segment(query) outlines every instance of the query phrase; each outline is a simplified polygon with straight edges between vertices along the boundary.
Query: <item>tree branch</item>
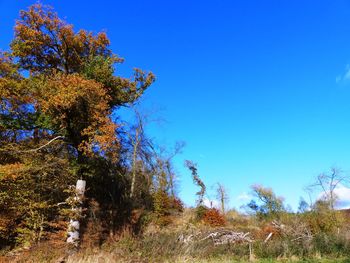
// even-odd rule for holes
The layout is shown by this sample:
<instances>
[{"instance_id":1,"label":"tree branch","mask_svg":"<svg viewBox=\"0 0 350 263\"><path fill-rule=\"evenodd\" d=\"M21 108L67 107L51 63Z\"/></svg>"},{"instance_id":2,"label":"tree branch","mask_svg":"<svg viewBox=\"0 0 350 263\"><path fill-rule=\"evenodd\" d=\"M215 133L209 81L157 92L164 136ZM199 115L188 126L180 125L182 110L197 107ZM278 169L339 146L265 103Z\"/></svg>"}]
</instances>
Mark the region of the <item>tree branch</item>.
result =
<instances>
[{"instance_id":1,"label":"tree branch","mask_svg":"<svg viewBox=\"0 0 350 263\"><path fill-rule=\"evenodd\" d=\"M28 150L17 151L0 149L0 151L7 152L23 153L27 153L34 152L38 151L49 145L53 142L59 139L64 139L64 136L56 136L56 137L50 140L50 141L43 145L37 148Z\"/></svg>"},{"instance_id":2,"label":"tree branch","mask_svg":"<svg viewBox=\"0 0 350 263\"><path fill-rule=\"evenodd\" d=\"M54 138L50 140L50 141L43 145L37 148L29 150L23 151L19 151L22 152L33 152L38 151L47 146L53 142L58 139L64 139L64 136L58 136Z\"/></svg>"}]
</instances>

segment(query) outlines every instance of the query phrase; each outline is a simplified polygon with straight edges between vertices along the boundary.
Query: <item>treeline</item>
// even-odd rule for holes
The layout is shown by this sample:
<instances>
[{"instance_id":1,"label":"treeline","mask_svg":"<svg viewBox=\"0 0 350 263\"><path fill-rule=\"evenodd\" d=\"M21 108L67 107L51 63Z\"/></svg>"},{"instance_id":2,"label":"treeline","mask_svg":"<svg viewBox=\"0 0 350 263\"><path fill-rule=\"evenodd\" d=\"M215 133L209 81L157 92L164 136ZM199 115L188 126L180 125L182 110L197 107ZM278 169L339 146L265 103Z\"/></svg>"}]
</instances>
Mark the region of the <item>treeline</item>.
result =
<instances>
[{"instance_id":1,"label":"treeline","mask_svg":"<svg viewBox=\"0 0 350 263\"><path fill-rule=\"evenodd\" d=\"M175 186L175 176L171 161L174 155L180 151L182 147L179 143L170 151L163 150L145 135L144 127L147 122L147 116L138 111L135 105L148 87L156 80L154 74L136 68L131 78L119 77L116 70L124 60L110 50L110 42L105 33L94 34L85 30L74 30L72 25L64 21L49 7L36 4L21 12L14 28L14 38L10 45L10 50L0 54L0 249L20 245L29 246L47 238L54 233L61 233L58 239L65 239L67 221L74 216L71 204L74 200L75 183L79 178L86 181L86 192L83 206L81 230L84 236L91 236L98 244L111 237L123 227L128 224L135 233L140 230L140 217L145 212L152 212L155 218L166 221L167 214L182 210L182 202L176 197ZM135 122L124 122L117 112L122 107L134 108Z\"/></svg>"}]
</instances>

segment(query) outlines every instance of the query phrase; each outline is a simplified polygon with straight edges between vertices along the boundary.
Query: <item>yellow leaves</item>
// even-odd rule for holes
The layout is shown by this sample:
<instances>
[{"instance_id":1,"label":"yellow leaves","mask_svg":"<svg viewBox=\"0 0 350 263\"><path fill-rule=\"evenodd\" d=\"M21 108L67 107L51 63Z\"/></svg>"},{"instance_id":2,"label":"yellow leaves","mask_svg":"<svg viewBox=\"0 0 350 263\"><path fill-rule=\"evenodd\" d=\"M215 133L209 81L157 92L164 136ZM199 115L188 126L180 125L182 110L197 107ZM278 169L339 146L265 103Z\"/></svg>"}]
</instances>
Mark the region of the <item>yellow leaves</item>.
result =
<instances>
[{"instance_id":1,"label":"yellow leaves","mask_svg":"<svg viewBox=\"0 0 350 263\"><path fill-rule=\"evenodd\" d=\"M108 99L100 84L92 80L86 80L77 74L73 74L67 75L58 73L47 79L41 88L41 92L39 102L42 106L42 110L47 112L53 109L61 108L63 111L72 107L77 103L79 99L87 101L89 103L102 103L102 101ZM101 109L105 109L107 108L100 105ZM101 100L100 102L97 100Z\"/></svg>"},{"instance_id":2,"label":"yellow leaves","mask_svg":"<svg viewBox=\"0 0 350 263\"><path fill-rule=\"evenodd\" d=\"M81 29L78 33L74 33L73 26L60 19L51 9L46 6L37 4L30 7L28 11L21 11L21 19L16 22L15 31L15 38L11 45L12 50L14 55L20 58L20 63L23 68L32 70L32 74L47 73L51 73L52 70L57 70L69 73L75 73L80 72L85 61L91 56L102 56L106 58L112 56L112 52L108 48L110 42L105 33L101 33L94 35L90 32Z\"/></svg>"},{"instance_id":3,"label":"yellow leaves","mask_svg":"<svg viewBox=\"0 0 350 263\"><path fill-rule=\"evenodd\" d=\"M90 155L96 150L103 153L108 154L116 158L118 154L119 146L118 141L116 137L115 132L117 125L110 120L107 116L100 118L96 119L96 122L91 125L87 128L83 130L82 135L84 136L88 136L89 140L83 142L79 145L79 149L89 155Z\"/></svg>"},{"instance_id":4,"label":"yellow leaves","mask_svg":"<svg viewBox=\"0 0 350 263\"><path fill-rule=\"evenodd\" d=\"M24 104L27 104L33 102L33 99L28 90L26 86L26 80L18 73L16 65L12 61L9 57L4 54L0 54L0 110L7 108L7 112L11 112L19 107Z\"/></svg>"},{"instance_id":5,"label":"yellow leaves","mask_svg":"<svg viewBox=\"0 0 350 263\"><path fill-rule=\"evenodd\" d=\"M107 46L110 45L110 41L107 36L105 32L100 32L97 36L95 43L96 48L99 47Z\"/></svg>"},{"instance_id":6,"label":"yellow leaves","mask_svg":"<svg viewBox=\"0 0 350 263\"><path fill-rule=\"evenodd\" d=\"M0 180L3 179L15 179L22 174L26 167L23 163L12 163L14 164L10 164L0 165Z\"/></svg>"},{"instance_id":7,"label":"yellow leaves","mask_svg":"<svg viewBox=\"0 0 350 263\"><path fill-rule=\"evenodd\" d=\"M16 78L16 79L21 78L21 77L17 70L17 66L13 63L12 59L9 54L0 52L0 77L3 78L5 77Z\"/></svg>"}]
</instances>

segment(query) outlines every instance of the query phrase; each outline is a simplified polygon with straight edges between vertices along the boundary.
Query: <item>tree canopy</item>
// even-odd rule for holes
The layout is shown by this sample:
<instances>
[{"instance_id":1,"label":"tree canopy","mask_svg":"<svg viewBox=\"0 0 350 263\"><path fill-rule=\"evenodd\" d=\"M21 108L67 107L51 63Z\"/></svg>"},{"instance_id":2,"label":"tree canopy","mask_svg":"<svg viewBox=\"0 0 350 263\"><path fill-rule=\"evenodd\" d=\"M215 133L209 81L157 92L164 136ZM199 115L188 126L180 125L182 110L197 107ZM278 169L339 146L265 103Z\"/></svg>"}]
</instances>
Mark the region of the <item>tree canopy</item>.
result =
<instances>
[{"instance_id":1,"label":"tree canopy","mask_svg":"<svg viewBox=\"0 0 350 263\"><path fill-rule=\"evenodd\" d=\"M110 154L115 153L118 145L118 139L115 133L118 124L112 122L110 118L111 111L116 108L136 101L153 82L155 78L152 73L147 73L139 69L135 69L134 76L130 79L115 75L115 65L124 61L113 53L109 47L110 42L105 33L94 34L83 30L75 32L73 26L60 19L51 8L37 4L32 6L26 11L21 11L20 18L16 23L14 39L11 44L11 51L1 54L0 67L1 122L2 132L10 133L14 136L19 133L30 132L36 129L41 135L44 131L51 136L58 135L64 136L67 142L81 155L90 155L97 152L101 152Z\"/></svg>"},{"instance_id":2,"label":"tree canopy","mask_svg":"<svg viewBox=\"0 0 350 263\"><path fill-rule=\"evenodd\" d=\"M130 78L117 75L117 66L124 61L110 49L110 41L104 31L96 34L83 30L76 31L72 25L59 18L51 7L36 4L21 12L14 28L14 37L10 45L10 51L0 52L0 243L16 240L38 240L45 229L50 228L50 223L61 216L64 208L56 204L64 204L69 194L69 188L78 177L88 180L88 198L98 202L101 207L101 219L113 221L117 210L121 206L127 207L129 202L124 199L128 190L130 168L126 160L129 149L123 141L125 136L122 125L111 118L112 112L123 106L134 104L155 80L153 73L136 68Z\"/></svg>"}]
</instances>

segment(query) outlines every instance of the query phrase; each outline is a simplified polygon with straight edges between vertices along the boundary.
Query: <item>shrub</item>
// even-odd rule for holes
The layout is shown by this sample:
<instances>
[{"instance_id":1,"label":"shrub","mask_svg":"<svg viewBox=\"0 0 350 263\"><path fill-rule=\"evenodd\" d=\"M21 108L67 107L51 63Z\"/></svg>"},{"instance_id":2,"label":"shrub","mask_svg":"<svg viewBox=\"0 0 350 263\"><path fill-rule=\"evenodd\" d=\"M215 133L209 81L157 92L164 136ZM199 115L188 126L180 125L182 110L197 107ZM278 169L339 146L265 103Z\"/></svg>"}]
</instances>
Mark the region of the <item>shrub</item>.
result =
<instances>
[{"instance_id":1,"label":"shrub","mask_svg":"<svg viewBox=\"0 0 350 263\"><path fill-rule=\"evenodd\" d=\"M208 209L206 206L201 205L199 206L195 209L196 220L198 221L201 221L203 218Z\"/></svg>"},{"instance_id":2,"label":"shrub","mask_svg":"<svg viewBox=\"0 0 350 263\"><path fill-rule=\"evenodd\" d=\"M220 226L224 226L226 223L226 221L224 217L218 210L214 208L210 208L204 213L203 220L205 224L215 227Z\"/></svg>"},{"instance_id":3,"label":"shrub","mask_svg":"<svg viewBox=\"0 0 350 263\"><path fill-rule=\"evenodd\" d=\"M182 201L178 198L176 197L174 197L170 199L170 208L175 212L183 212L184 210L184 205Z\"/></svg>"},{"instance_id":4,"label":"shrub","mask_svg":"<svg viewBox=\"0 0 350 263\"><path fill-rule=\"evenodd\" d=\"M183 212L184 208L183 204L181 200L175 197L171 197L164 191L158 191L153 195L154 201L154 213L156 217L156 221L159 225L164 226L169 224L172 222L172 218L173 216Z\"/></svg>"}]
</instances>

